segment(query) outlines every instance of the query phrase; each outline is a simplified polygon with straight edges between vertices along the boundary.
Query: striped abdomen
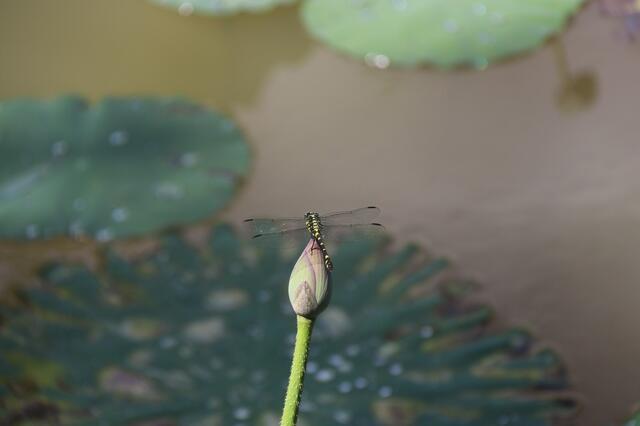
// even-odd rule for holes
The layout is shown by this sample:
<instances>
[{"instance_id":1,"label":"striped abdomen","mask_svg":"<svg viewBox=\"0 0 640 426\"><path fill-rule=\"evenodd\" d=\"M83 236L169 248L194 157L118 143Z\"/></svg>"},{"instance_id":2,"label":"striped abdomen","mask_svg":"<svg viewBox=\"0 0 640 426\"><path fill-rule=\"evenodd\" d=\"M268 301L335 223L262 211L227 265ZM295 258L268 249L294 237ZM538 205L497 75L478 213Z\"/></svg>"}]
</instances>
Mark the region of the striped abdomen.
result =
<instances>
[{"instance_id":1,"label":"striped abdomen","mask_svg":"<svg viewBox=\"0 0 640 426\"><path fill-rule=\"evenodd\" d=\"M307 220L306 222L307 228L311 236L316 240L322 251L324 259L325 267L330 271L334 268L330 257L326 249L322 232L322 227L323 227L318 214L312 212L305 215Z\"/></svg>"}]
</instances>

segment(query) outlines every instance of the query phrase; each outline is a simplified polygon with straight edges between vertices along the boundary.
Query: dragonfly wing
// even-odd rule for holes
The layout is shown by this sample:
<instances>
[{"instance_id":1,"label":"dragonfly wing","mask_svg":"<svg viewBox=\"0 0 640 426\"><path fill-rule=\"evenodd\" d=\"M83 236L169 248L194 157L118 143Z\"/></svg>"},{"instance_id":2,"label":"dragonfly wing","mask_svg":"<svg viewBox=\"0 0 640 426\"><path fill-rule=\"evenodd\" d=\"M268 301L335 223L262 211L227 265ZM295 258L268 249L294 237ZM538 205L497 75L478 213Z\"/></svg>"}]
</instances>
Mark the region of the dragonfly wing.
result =
<instances>
[{"instance_id":1,"label":"dragonfly wing","mask_svg":"<svg viewBox=\"0 0 640 426\"><path fill-rule=\"evenodd\" d=\"M331 243L335 243L340 244L363 239L375 239L382 238L385 233L385 227L377 223L368 223L366 224L334 225L327 227L323 230L324 237Z\"/></svg>"},{"instance_id":2,"label":"dragonfly wing","mask_svg":"<svg viewBox=\"0 0 640 426\"><path fill-rule=\"evenodd\" d=\"M370 206L349 211L335 212L321 216L322 223L327 226L338 225L367 224L369 223L380 214L380 210L378 207Z\"/></svg>"},{"instance_id":3,"label":"dragonfly wing","mask_svg":"<svg viewBox=\"0 0 640 426\"><path fill-rule=\"evenodd\" d=\"M257 246L271 249L284 248L300 247L308 241L310 237L306 227L279 232L256 234L252 237L251 242Z\"/></svg>"},{"instance_id":4,"label":"dragonfly wing","mask_svg":"<svg viewBox=\"0 0 640 426\"><path fill-rule=\"evenodd\" d=\"M304 218L280 218L276 219L260 218L251 218L244 221L245 227L251 235L272 234L285 232L300 229L305 229L306 227Z\"/></svg>"}]
</instances>

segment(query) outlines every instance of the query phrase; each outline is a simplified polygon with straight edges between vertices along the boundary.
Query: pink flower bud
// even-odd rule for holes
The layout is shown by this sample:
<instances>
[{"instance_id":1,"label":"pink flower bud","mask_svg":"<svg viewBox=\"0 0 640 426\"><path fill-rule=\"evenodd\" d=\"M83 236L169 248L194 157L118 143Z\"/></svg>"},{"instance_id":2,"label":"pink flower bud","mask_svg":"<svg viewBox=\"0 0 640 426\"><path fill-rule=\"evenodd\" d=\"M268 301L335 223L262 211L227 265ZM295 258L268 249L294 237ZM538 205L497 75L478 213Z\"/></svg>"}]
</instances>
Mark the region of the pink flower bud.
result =
<instances>
[{"instance_id":1,"label":"pink flower bud","mask_svg":"<svg viewBox=\"0 0 640 426\"><path fill-rule=\"evenodd\" d=\"M330 273L327 269L325 264L323 252L315 239L311 239L297 261L291 273L288 290L289 298L295 314L310 318L314 317L322 311L329 301L330 295Z\"/></svg>"}]
</instances>

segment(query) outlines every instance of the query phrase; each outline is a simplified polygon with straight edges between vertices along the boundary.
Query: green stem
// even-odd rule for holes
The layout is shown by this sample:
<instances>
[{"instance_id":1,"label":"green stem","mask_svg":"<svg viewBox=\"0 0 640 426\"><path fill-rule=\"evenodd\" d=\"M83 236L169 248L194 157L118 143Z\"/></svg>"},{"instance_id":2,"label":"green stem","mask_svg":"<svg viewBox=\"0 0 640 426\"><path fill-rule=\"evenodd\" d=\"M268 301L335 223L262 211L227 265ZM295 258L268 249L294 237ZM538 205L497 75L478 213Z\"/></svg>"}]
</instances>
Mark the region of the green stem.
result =
<instances>
[{"instance_id":1,"label":"green stem","mask_svg":"<svg viewBox=\"0 0 640 426\"><path fill-rule=\"evenodd\" d=\"M295 426L296 424L300 399L303 387L304 376L313 324L313 320L297 315L297 331L294 351L290 375L281 422L280 426Z\"/></svg>"}]
</instances>

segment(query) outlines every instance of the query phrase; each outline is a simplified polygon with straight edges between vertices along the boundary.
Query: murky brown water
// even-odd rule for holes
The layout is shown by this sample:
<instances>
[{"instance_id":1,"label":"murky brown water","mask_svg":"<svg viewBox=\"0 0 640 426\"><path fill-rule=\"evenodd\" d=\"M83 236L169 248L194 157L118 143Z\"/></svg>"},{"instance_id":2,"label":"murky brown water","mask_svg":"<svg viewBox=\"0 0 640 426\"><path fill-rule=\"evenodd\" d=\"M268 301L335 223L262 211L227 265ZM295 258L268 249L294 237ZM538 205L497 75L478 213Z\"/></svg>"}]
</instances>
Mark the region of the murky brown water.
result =
<instances>
[{"instance_id":1,"label":"murky brown water","mask_svg":"<svg viewBox=\"0 0 640 426\"><path fill-rule=\"evenodd\" d=\"M184 17L138 0L0 1L0 98L19 96L49 96L72 91L95 99L112 94L184 95L233 115L249 136L255 152L254 174L226 216L234 221L254 214L289 215L312 209L324 211L376 204L383 208L383 223L403 240L419 240L456 259L461 269L485 283L484 295L494 303L506 322L530 325L539 336L557 347L568 361L577 389L585 395L585 409L580 425L596 426L619 421L640 397L640 341L638 335L640 288L640 148L638 137L640 46L621 44L613 35L612 22L600 18L592 7L580 15L565 38L570 76L586 70L597 77L599 95L592 106L581 112L566 113L556 103L567 76L559 72L551 47L483 72L375 71L334 53L310 40L299 24L296 8L285 8L269 14L222 19ZM18 252L13 245L0 248L4 260ZM25 272L5 261L2 274Z\"/></svg>"}]
</instances>

